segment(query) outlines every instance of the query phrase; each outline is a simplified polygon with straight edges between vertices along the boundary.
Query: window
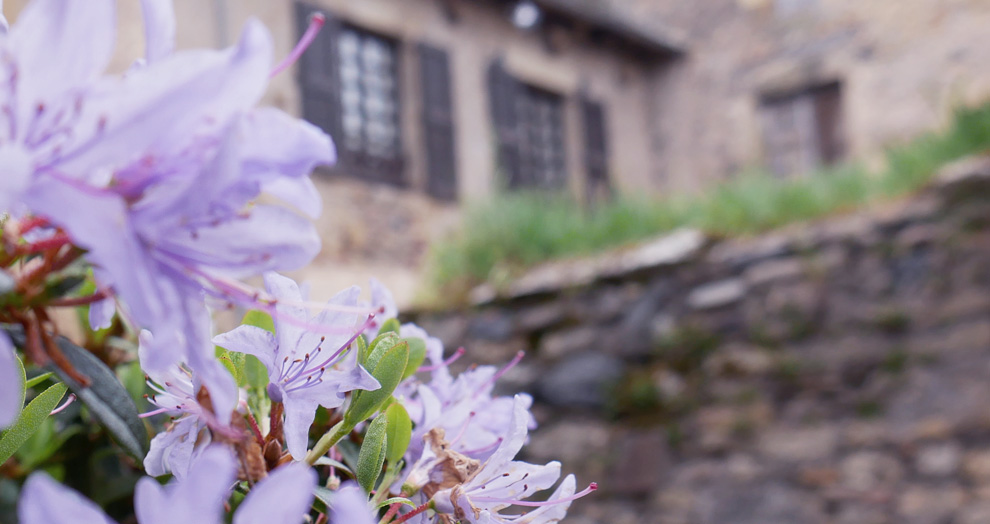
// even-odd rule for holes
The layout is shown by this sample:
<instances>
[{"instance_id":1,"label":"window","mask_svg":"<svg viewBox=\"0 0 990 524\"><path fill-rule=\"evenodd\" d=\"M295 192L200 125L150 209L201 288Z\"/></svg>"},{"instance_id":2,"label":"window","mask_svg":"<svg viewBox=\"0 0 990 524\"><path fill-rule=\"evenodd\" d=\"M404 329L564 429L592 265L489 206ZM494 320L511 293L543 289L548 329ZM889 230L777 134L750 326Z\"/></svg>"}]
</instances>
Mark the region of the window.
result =
<instances>
[{"instance_id":1,"label":"window","mask_svg":"<svg viewBox=\"0 0 990 524\"><path fill-rule=\"evenodd\" d=\"M400 124L398 48L397 41L344 23L328 14L324 27L300 61L299 69L304 117L327 132L334 140L338 154L337 171L364 179L404 185ZM305 31L310 15L318 9L297 3L297 16L299 31Z\"/></svg>"},{"instance_id":2,"label":"window","mask_svg":"<svg viewBox=\"0 0 990 524\"><path fill-rule=\"evenodd\" d=\"M835 164L843 158L845 149L842 125L840 83L831 83L785 94L777 94L764 97L760 106L766 158L770 170L777 175L783 177L806 173L818 168Z\"/></svg>"},{"instance_id":3,"label":"window","mask_svg":"<svg viewBox=\"0 0 990 524\"><path fill-rule=\"evenodd\" d=\"M558 188L566 185L566 163L564 141L563 110L563 101L560 96L529 85L522 84L517 101L517 108L522 139L520 146L520 161L523 175L522 179L528 185L541 188Z\"/></svg>"},{"instance_id":4,"label":"window","mask_svg":"<svg viewBox=\"0 0 990 524\"><path fill-rule=\"evenodd\" d=\"M564 124L564 99L559 95L518 81L505 71L500 61L496 60L490 67L488 76L493 120L496 134L498 167L509 189L531 188L544 189L559 189L564 187L567 181Z\"/></svg>"},{"instance_id":5,"label":"window","mask_svg":"<svg viewBox=\"0 0 990 524\"><path fill-rule=\"evenodd\" d=\"M337 145L359 164L371 164L395 160L400 156L399 145L398 98L396 56L395 44L389 40L352 27L345 27L340 30L338 42L342 133Z\"/></svg>"}]
</instances>

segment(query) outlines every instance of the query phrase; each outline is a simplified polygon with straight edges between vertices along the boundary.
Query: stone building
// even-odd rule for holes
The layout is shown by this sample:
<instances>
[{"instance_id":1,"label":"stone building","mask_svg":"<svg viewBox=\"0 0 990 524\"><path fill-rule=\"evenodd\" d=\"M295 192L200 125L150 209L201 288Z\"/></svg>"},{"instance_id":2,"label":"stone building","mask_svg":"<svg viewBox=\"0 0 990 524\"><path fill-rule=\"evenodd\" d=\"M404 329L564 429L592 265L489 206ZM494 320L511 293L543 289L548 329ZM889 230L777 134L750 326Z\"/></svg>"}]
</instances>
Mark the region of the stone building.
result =
<instances>
[{"instance_id":1,"label":"stone building","mask_svg":"<svg viewBox=\"0 0 990 524\"><path fill-rule=\"evenodd\" d=\"M316 176L327 205L321 226L326 242L317 280L331 288L367 274L384 274L401 297L409 296L429 240L455 227L462 205L490 197L496 191L529 187L562 189L583 200L611 193L655 194L695 190L754 167L791 177L849 158L881 163L883 148L944 124L954 105L981 102L990 92L990 42L982 33L990 24L990 3L978 0L247 0L177 0L180 48L229 46L248 17L259 17L272 31L278 56L285 56L299 38L309 14L319 9L329 17L325 29L297 67L273 79L265 101L311 120L335 137L340 164ZM140 54L142 30L138 0L120 0L120 42L115 69L123 70ZM24 0L11 0L6 7L13 19Z\"/></svg>"}]
</instances>

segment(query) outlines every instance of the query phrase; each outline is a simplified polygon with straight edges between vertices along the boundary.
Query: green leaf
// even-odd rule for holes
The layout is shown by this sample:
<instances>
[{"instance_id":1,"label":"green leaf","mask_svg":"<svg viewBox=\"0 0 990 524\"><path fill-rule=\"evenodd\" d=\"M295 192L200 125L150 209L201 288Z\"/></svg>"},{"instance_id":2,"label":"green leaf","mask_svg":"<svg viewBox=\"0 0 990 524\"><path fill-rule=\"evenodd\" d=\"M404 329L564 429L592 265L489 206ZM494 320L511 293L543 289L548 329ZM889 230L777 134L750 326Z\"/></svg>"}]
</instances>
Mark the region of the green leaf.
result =
<instances>
[{"instance_id":1,"label":"green leaf","mask_svg":"<svg viewBox=\"0 0 990 524\"><path fill-rule=\"evenodd\" d=\"M411 506L412 507L418 506L409 499L402 497L393 497L383 501L377 505L376 509L380 509L386 506L389 506L393 504L399 503Z\"/></svg>"},{"instance_id":2,"label":"green leaf","mask_svg":"<svg viewBox=\"0 0 990 524\"><path fill-rule=\"evenodd\" d=\"M375 391L358 390L353 394L352 403L344 415L344 422L352 428L359 422L369 418L391 399L392 394L401 380L408 361L409 349L407 342L400 342L386 351L374 368L368 371L377 379L381 387Z\"/></svg>"},{"instance_id":3,"label":"green leaf","mask_svg":"<svg viewBox=\"0 0 990 524\"><path fill-rule=\"evenodd\" d=\"M404 455L407 449L411 439L412 422L405 408L397 402L392 402L384 411L383 417L378 417L387 419L387 440L388 446L386 457L391 467L398 463Z\"/></svg>"},{"instance_id":4,"label":"green leaf","mask_svg":"<svg viewBox=\"0 0 990 524\"><path fill-rule=\"evenodd\" d=\"M315 486L314 493L315 498L323 504L328 511L332 507L333 500L337 494L333 491L323 486ZM318 508L316 509L322 513L325 513Z\"/></svg>"},{"instance_id":5,"label":"green leaf","mask_svg":"<svg viewBox=\"0 0 990 524\"><path fill-rule=\"evenodd\" d=\"M352 476L355 474L352 471L348 466L341 462L331 459L326 456L322 456L312 465L317 466L330 466L342 471L343 471Z\"/></svg>"},{"instance_id":6,"label":"green leaf","mask_svg":"<svg viewBox=\"0 0 990 524\"><path fill-rule=\"evenodd\" d=\"M116 372L121 382L127 391L136 406L146 405L147 401L144 397L147 390L146 377L138 361L132 362L118 366Z\"/></svg>"},{"instance_id":7,"label":"green leaf","mask_svg":"<svg viewBox=\"0 0 990 524\"><path fill-rule=\"evenodd\" d=\"M258 327L266 330L274 334L275 332L275 327L272 317L267 312L259 310L249 310L242 319L242 324Z\"/></svg>"},{"instance_id":8,"label":"green leaf","mask_svg":"<svg viewBox=\"0 0 990 524\"><path fill-rule=\"evenodd\" d=\"M56 430L56 424L54 418L48 417L37 432L21 446L15 454L22 468L26 470L32 470L54 454L67 441L72 437L83 432L83 427L78 424L74 424L64 429Z\"/></svg>"},{"instance_id":9,"label":"green leaf","mask_svg":"<svg viewBox=\"0 0 990 524\"><path fill-rule=\"evenodd\" d=\"M65 394L67 388L65 384L59 383L48 388L29 403L20 414L14 425L0 434L0 465L17 451L40 427Z\"/></svg>"},{"instance_id":10,"label":"green leaf","mask_svg":"<svg viewBox=\"0 0 990 524\"><path fill-rule=\"evenodd\" d=\"M376 337L371 343L367 358L362 363L366 369L373 369L387 350L391 348L399 342L399 337L395 334L391 332L387 332Z\"/></svg>"},{"instance_id":11,"label":"green leaf","mask_svg":"<svg viewBox=\"0 0 990 524\"><path fill-rule=\"evenodd\" d=\"M16 364L19 371L19 382L23 386L19 389L20 393L19 399L15 405L23 407L27 388L26 383L26 376L25 369L22 362L15 352L14 356L14 360Z\"/></svg>"},{"instance_id":12,"label":"green leaf","mask_svg":"<svg viewBox=\"0 0 990 524\"><path fill-rule=\"evenodd\" d=\"M236 384L240 387L245 386L244 368L244 355L240 353L220 350L217 358L234 378ZM221 349L217 345L217 350Z\"/></svg>"},{"instance_id":13,"label":"green leaf","mask_svg":"<svg viewBox=\"0 0 990 524\"><path fill-rule=\"evenodd\" d=\"M244 378L247 385L260 391L264 391L269 383L268 371L264 364L256 357L252 355L244 355Z\"/></svg>"},{"instance_id":14,"label":"green leaf","mask_svg":"<svg viewBox=\"0 0 990 524\"><path fill-rule=\"evenodd\" d=\"M399 322L396 318L390 318L383 323L378 332L379 336L383 334L391 332L397 335L400 333L401 326Z\"/></svg>"},{"instance_id":15,"label":"green leaf","mask_svg":"<svg viewBox=\"0 0 990 524\"><path fill-rule=\"evenodd\" d=\"M359 447L353 442L349 440L343 440L338 442L336 446L337 451L340 453L342 461L349 467L350 471L354 471L356 468L359 451Z\"/></svg>"},{"instance_id":16,"label":"green leaf","mask_svg":"<svg viewBox=\"0 0 990 524\"><path fill-rule=\"evenodd\" d=\"M90 386L84 387L69 376L60 368L54 366L53 370L89 409L92 414L127 452L138 459L142 459L147 452L148 438L145 426L138 416L138 412L130 395L113 372L101 361L88 351L74 344L66 338L59 336L56 340L58 347L73 367L80 373L90 379Z\"/></svg>"},{"instance_id":17,"label":"green leaf","mask_svg":"<svg viewBox=\"0 0 990 524\"><path fill-rule=\"evenodd\" d=\"M387 440L387 419L381 416L374 419L369 426L359 453L356 471L357 482L369 493L373 490L382 470L386 456Z\"/></svg>"},{"instance_id":18,"label":"green leaf","mask_svg":"<svg viewBox=\"0 0 990 524\"><path fill-rule=\"evenodd\" d=\"M404 338L403 340L409 344L410 352L406 368L403 374L403 379L407 378L415 373L425 360L427 350L425 341L419 338Z\"/></svg>"},{"instance_id":19,"label":"green leaf","mask_svg":"<svg viewBox=\"0 0 990 524\"><path fill-rule=\"evenodd\" d=\"M370 348L368 342L363 334L356 339L358 362L363 365L366 361L370 352Z\"/></svg>"},{"instance_id":20,"label":"green leaf","mask_svg":"<svg viewBox=\"0 0 990 524\"><path fill-rule=\"evenodd\" d=\"M45 372L26 381L25 385L25 389L29 389L39 384L47 379L52 376L53 376L53 372ZM23 366L22 369L23 372Z\"/></svg>"}]
</instances>

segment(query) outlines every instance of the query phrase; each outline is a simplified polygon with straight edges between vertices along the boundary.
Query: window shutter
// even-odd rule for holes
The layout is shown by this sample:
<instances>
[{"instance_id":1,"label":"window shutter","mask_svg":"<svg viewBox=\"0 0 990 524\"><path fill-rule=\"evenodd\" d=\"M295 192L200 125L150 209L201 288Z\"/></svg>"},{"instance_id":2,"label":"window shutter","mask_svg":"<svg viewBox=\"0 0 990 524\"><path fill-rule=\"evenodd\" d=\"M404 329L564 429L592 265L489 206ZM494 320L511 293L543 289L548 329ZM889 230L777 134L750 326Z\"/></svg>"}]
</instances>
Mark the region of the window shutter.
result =
<instances>
[{"instance_id":1,"label":"window shutter","mask_svg":"<svg viewBox=\"0 0 990 524\"><path fill-rule=\"evenodd\" d=\"M321 11L326 17L326 23L312 44L301 57L298 64L299 83L302 97L302 109L304 118L327 133L336 141L341 139L341 112L339 88L337 38L340 31L340 21L323 10L301 3L296 3L297 28L300 37L308 26L310 14Z\"/></svg>"},{"instance_id":2,"label":"window shutter","mask_svg":"<svg viewBox=\"0 0 990 524\"><path fill-rule=\"evenodd\" d=\"M520 87L516 80L505 70L501 60L497 58L490 65L488 71L488 84L496 142L496 162L501 174L509 188L525 187L531 185L531 181L522 180L523 173L521 168L519 123L517 112L518 94Z\"/></svg>"},{"instance_id":3,"label":"window shutter","mask_svg":"<svg viewBox=\"0 0 990 524\"><path fill-rule=\"evenodd\" d=\"M821 88L814 92L814 106L817 129L819 157L822 165L832 165L842 160L845 148L843 141L841 105L841 94L839 84L835 83Z\"/></svg>"},{"instance_id":4,"label":"window shutter","mask_svg":"<svg viewBox=\"0 0 990 524\"><path fill-rule=\"evenodd\" d=\"M427 191L433 197L444 200L457 200L457 185L453 117L453 102L451 85L449 56L446 51L421 43L418 47L422 98L422 113L427 169Z\"/></svg>"},{"instance_id":5,"label":"window shutter","mask_svg":"<svg viewBox=\"0 0 990 524\"><path fill-rule=\"evenodd\" d=\"M611 185L608 176L608 154L605 107L601 103L582 96L581 101L581 111L583 116L584 130L584 151L587 179L587 193L589 201L594 200L597 195L607 196L611 194Z\"/></svg>"}]
</instances>

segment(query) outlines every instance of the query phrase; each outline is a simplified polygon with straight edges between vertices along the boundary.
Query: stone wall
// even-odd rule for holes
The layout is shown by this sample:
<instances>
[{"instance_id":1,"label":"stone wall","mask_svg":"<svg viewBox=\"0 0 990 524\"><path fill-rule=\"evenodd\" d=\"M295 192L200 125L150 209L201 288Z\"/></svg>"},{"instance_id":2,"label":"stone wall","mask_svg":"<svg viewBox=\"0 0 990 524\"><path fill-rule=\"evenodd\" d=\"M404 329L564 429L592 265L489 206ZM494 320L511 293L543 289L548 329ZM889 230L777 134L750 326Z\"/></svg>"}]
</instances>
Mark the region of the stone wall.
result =
<instances>
[{"instance_id":1,"label":"stone wall","mask_svg":"<svg viewBox=\"0 0 990 524\"><path fill-rule=\"evenodd\" d=\"M527 449L530 461L559 460L583 482L599 481L600 491L574 505L569 521L577 523L942 523L990 522L990 157L967 160L946 169L931 188L904 202L749 239L717 240L686 230L630 250L541 268L501 292L477 289L475 306L460 312L417 312L411 317L445 341L449 350L462 344L469 351L464 361L502 364L523 349L529 356L504 376L503 391L530 391L537 400L534 412L541 424Z\"/></svg>"}]
</instances>

